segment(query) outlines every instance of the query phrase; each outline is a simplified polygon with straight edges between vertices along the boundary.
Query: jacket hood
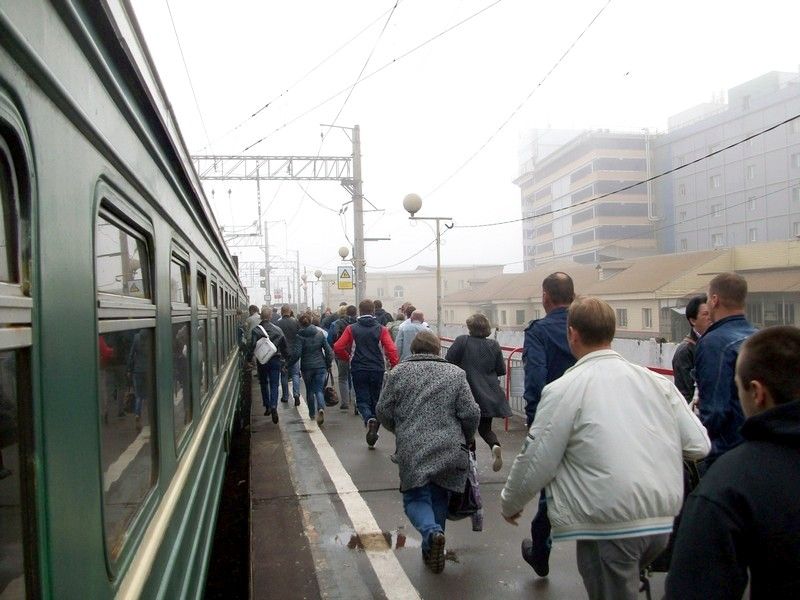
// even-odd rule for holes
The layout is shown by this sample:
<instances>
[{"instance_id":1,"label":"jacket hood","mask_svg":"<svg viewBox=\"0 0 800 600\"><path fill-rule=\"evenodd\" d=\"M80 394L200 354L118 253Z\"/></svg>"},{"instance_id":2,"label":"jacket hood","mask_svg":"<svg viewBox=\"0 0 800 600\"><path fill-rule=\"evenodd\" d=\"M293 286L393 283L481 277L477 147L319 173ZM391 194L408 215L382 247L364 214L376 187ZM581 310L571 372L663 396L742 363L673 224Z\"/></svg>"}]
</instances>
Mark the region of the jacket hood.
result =
<instances>
[{"instance_id":1,"label":"jacket hood","mask_svg":"<svg viewBox=\"0 0 800 600\"><path fill-rule=\"evenodd\" d=\"M357 322L363 326L368 327L375 327L380 325L376 319L373 315L363 315L358 317Z\"/></svg>"},{"instance_id":2,"label":"jacket hood","mask_svg":"<svg viewBox=\"0 0 800 600\"><path fill-rule=\"evenodd\" d=\"M747 419L742 427L741 432L745 439L753 441L767 441L791 447L800 448L800 399L785 404L777 406Z\"/></svg>"}]
</instances>

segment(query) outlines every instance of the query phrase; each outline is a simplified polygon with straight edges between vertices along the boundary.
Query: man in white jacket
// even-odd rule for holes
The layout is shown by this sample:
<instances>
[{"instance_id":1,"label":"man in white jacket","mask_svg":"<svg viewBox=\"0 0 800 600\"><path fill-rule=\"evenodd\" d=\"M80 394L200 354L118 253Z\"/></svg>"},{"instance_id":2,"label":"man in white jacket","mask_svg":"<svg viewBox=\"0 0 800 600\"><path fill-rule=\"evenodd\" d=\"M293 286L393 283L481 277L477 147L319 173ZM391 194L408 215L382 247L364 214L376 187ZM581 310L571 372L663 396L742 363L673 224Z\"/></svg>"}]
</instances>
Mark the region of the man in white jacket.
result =
<instances>
[{"instance_id":1,"label":"man in white jacket","mask_svg":"<svg viewBox=\"0 0 800 600\"><path fill-rule=\"evenodd\" d=\"M532 425L501 494L503 517L515 526L525 505L545 487L553 541L577 540L577 563L590 599L635 600L638 596L640 568L647 565L666 547L675 515L680 511L683 495L682 457L701 460L711 448L705 428L692 413L682 395L668 379L627 361L610 348L615 332L615 316L610 306L597 298L575 299L568 312L568 340L577 363L545 388Z\"/></svg>"}]
</instances>

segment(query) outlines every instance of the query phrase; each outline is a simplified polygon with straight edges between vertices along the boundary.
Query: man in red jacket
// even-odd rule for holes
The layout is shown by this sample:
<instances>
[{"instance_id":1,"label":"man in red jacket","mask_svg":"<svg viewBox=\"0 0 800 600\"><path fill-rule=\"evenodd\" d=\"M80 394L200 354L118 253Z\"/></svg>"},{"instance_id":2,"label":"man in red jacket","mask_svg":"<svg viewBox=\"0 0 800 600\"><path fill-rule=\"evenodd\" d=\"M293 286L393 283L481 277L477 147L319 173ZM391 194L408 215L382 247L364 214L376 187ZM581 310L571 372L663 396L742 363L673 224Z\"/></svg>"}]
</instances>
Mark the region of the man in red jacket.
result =
<instances>
[{"instance_id":1,"label":"man in red jacket","mask_svg":"<svg viewBox=\"0 0 800 600\"><path fill-rule=\"evenodd\" d=\"M385 370L384 354L392 368L399 362L395 345L387 329L377 321L374 315L374 304L372 300L366 299L359 304L359 317L356 323L348 325L334 345L334 350L337 358L350 361L352 378L358 410L367 428L366 439L368 446L372 449L378 438L379 423L376 419L375 411L382 387ZM355 349L351 356L352 344L355 343Z\"/></svg>"}]
</instances>

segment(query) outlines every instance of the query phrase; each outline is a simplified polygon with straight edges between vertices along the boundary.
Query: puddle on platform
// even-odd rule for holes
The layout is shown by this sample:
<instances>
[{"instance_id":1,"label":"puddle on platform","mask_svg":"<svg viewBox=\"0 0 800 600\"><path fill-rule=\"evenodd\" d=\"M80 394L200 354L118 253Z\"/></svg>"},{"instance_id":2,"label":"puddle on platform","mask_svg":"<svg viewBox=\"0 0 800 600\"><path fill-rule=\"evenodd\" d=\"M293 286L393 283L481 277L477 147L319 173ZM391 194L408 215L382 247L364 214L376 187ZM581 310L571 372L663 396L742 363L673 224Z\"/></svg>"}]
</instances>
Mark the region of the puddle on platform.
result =
<instances>
[{"instance_id":1,"label":"puddle on platform","mask_svg":"<svg viewBox=\"0 0 800 600\"><path fill-rule=\"evenodd\" d=\"M339 545L345 546L352 550L386 551L408 547L420 547L420 542L412 538L410 539L406 537L403 526L397 529L398 530L379 532L358 534L350 532L342 532L334 537L334 542Z\"/></svg>"}]
</instances>

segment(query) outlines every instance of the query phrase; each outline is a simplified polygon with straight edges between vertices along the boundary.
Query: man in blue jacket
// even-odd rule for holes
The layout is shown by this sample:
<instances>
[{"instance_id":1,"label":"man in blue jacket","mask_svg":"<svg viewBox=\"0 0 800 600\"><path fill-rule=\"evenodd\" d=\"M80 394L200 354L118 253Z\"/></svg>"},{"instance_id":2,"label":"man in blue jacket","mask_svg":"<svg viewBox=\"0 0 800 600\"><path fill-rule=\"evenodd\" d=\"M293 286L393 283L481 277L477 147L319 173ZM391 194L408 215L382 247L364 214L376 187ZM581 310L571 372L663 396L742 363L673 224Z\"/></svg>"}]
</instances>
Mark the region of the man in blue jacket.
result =
<instances>
[{"instance_id":1,"label":"man in blue jacket","mask_svg":"<svg viewBox=\"0 0 800 600\"><path fill-rule=\"evenodd\" d=\"M524 337L523 354L525 384L524 393L527 427L532 425L544 386L557 379L576 362L569 347L567 336L567 309L574 299L574 285L570 276L562 272L556 272L546 277L542 284L542 304L547 314L544 318L532 321L525 331ZM531 524L531 538L522 541L522 556L539 576L546 576L549 572L549 557L551 545L550 528L544 491L540 496L538 511Z\"/></svg>"},{"instance_id":2,"label":"man in blue jacket","mask_svg":"<svg viewBox=\"0 0 800 600\"><path fill-rule=\"evenodd\" d=\"M736 385L734 379L736 362L741 344L757 330L745 319L745 301L747 293L747 282L742 276L735 273L723 273L714 277L709 284L707 305L713 323L698 341L695 358L695 369L699 395L700 420L707 429L712 445L712 450L700 469L703 474L719 456L740 444L743 440L739 430L745 420L738 398Z\"/></svg>"}]
</instances>

